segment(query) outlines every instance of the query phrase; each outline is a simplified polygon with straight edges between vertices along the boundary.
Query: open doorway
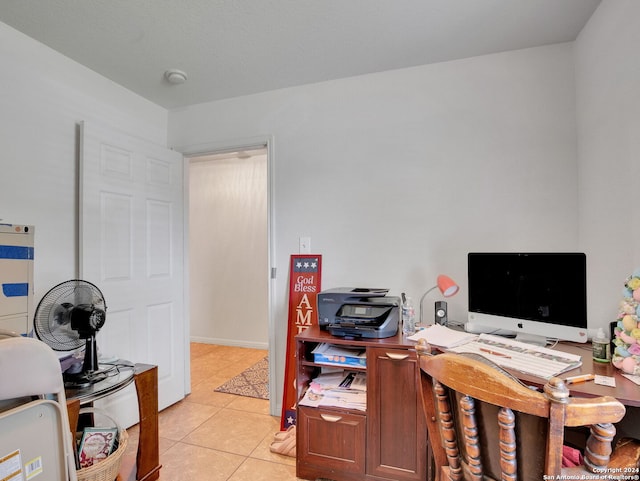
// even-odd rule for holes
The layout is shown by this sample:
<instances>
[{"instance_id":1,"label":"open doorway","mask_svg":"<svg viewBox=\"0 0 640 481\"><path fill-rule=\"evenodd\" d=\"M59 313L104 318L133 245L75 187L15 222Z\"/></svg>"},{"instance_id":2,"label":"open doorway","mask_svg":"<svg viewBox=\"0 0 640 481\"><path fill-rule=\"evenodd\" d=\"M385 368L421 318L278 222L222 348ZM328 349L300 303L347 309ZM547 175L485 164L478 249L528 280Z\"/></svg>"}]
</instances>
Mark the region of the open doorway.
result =
<instances>
[{"instance_id":1,"label":"open doorway","mask_svg":"<svg viewBox=\"0 0 640 481\"><path fill-rule=\"evenodd\" d=\"M192 341L233 346L268 349L269 343L269 282L268 185L267 148L244 149L189 157L189 269L190 337Z\"/></svg>"},{"instance_id":2,"label":"open doorway","mask_svg":"<svg viewBox=\"0 0 640 481\"><path fill-rule=\"evenodd\" d=\"M191 224L196 223L189 216L190 192L190 180L196 173L191 171L191 166L208 157L228 154L236 157L253 156L254 150L264 157L266 175L263 188L266 192L266 209L263 217L266 224L266 234L260 234L266 244L264 255L267 265L261 263L263 271L261 278L266 284L266 289L260 288L261 300L266 296L266 307L261 308L261 329L266 329L268 339L266 348L269 354L269 389L270 415L279 415L281 408L276 395L276 373L280 368L278 355L274 356L275 334L273 307L276 296L275 287L275 250L273 163L274 163L273 138L268 136L231 141L215 142L182 147L177 150L184 154L185 189L185 229L184 234L186 239L197 236L198 232L192 233ZM233 291L243 299L241 304L232 304L230 300L219 296L220 303L232 308L233 312L245 310L251 298L247 285L242 285ZM185 295L187 318L192 320L195 316L191 311L191 292L195 287L189 272L185 280L188 287ZM185 252L186 264L189 271L201 263L196 253L191 252L190 240L185 243ZM224 247L214 247L212 240L203 235L199 241L207 244L206 249L224 251ZM211 230L216 227L209 217L205 215L206 219L201 222ZM190 391L190 372L185 370L186 390ZM190 326L186 326L189 330L185 338L188 344L192 337ZM236 325L242 324L233 317L225 320ZM247 253L258 247L250 247L243 250ZM236 266L231 270L241 274L241 270ZM216 276L224 281L225 272ZM248 330L248 326L242 326L238 329ZM236 252L241 251L240 247L235 246ZM261 341L256 344L260 349L262 345ZM241 344L251 347L255 344ZM214 335L213 342L219 339ZM213 189L208 189L210 196ZM264 250L261 243L260 251Z\"/></svg>"}]
</instances>

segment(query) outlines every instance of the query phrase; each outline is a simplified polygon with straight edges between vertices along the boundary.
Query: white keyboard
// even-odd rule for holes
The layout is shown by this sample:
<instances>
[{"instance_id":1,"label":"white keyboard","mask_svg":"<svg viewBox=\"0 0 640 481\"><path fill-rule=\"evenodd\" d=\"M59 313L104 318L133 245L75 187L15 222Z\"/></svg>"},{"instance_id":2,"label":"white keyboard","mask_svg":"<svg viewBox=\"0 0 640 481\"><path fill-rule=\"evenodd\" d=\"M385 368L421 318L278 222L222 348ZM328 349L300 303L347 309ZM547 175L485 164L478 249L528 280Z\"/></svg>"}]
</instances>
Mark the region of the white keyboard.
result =
<instances>
[{"instance_id":1,"label":"white keyboard","mask_svg":"<svg viewBox=\"0 0 640 481\"><path fill-rule=\"evenodd\" d=\"M582 362L580 356L557 351L497 336L481 334L477 339L456 347L447 350L454 352L467 352L479 354L485 357L501 367L518 371L529 375L546 379L580 366Z\"/></svg>"}]
</instances>

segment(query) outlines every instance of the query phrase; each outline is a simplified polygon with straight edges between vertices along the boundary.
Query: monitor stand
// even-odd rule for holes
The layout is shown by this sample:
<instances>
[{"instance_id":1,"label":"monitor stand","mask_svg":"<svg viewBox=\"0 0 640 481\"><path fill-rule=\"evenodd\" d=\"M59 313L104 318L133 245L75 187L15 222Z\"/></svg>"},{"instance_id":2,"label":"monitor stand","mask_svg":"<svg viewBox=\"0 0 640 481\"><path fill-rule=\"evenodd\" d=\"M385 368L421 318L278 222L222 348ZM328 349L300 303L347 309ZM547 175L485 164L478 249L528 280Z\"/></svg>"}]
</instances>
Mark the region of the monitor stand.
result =
<instances>
[{"instance_id":1,"label":"monitor stand","mask_svg":"<svg viewBox=\"0 0 640 481\"><path fill-rule=\"evenodd\" d=\"M513 337L517 334L513 331L504 329L498 329L491 327L480 325L474 322L468 322L464 324L464 330L469 333L476 334L489 334L498 336L509 337Z\"/></svg>"},{"instance_id":2,"label":"monitor stand","mask_svg":"<svg viewBox=\"0 0 640 481\"><path fill-rule=\"evenodd\" d=\"M544 336L520 332L520 333L514 331L503 329L497 329L472 322L468 322L464 324L464 331L475 334L489 334L493 335L513 338L517 341L540 346L545 347L547 343L547 338Z\"/></svg>"},{"instance_id":3,"label":"monitor stand","mask_svg":"<svg viewBox=\"0 0 640 481\"><path fill-rule=\"evenodd\" d=\"M533 334L523 333L518 333L515 338L515 340L521 342L540 346L545 347L547 343L547 337Z\"/></svg>"}]
</instances>

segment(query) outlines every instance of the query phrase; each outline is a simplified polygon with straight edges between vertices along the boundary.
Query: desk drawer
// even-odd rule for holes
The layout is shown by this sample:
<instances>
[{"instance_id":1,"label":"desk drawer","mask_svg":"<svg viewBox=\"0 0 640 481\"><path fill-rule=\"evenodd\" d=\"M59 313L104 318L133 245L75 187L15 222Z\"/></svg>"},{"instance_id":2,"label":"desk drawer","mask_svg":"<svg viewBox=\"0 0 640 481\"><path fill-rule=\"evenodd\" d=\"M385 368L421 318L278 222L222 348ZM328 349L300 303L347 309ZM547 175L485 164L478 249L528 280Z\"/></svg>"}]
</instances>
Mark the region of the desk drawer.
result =
<instances>
[{"instance_id":1,"label":"desk drawer","mask_svg":"<svg viewBox=\"0 0 640 481\"><path fill-rule=\"evenodd\" d=\"M307 466L313 471L312 466L320 468L327 474L332 471L364 475L365 469L365 453L366 415L360 415L342 411L317 408L298 407L297 429L297 447L298 465L302 472L297 473L300 478Z\"/></svg>"}]
</instances>

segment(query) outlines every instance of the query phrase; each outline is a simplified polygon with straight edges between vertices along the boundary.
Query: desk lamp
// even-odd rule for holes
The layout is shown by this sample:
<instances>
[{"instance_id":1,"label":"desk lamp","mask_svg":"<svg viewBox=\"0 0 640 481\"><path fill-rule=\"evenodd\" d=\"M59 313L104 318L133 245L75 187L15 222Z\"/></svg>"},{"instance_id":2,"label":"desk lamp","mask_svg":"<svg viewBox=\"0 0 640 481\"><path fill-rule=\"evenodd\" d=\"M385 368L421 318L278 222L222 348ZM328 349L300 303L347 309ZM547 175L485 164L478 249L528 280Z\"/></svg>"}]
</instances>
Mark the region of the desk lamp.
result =
<instances>
[{"instance_id":1,"label":"desk lamp","mask_svg":"<svg viewBox=\"0 0 640 481\"><path fill-rule=\"evenodd\" d=\"M439 275L437 278L437 284L425 292L420 299L420 305L419 303L420 313L420 323L422 326L423 320L423 307L422 307L424 298L432 291L438 288L442 294L445 298L450 297L456 294L459 290L459 286L449 277L445 275Z\"/></svg>"}]
</instances>

